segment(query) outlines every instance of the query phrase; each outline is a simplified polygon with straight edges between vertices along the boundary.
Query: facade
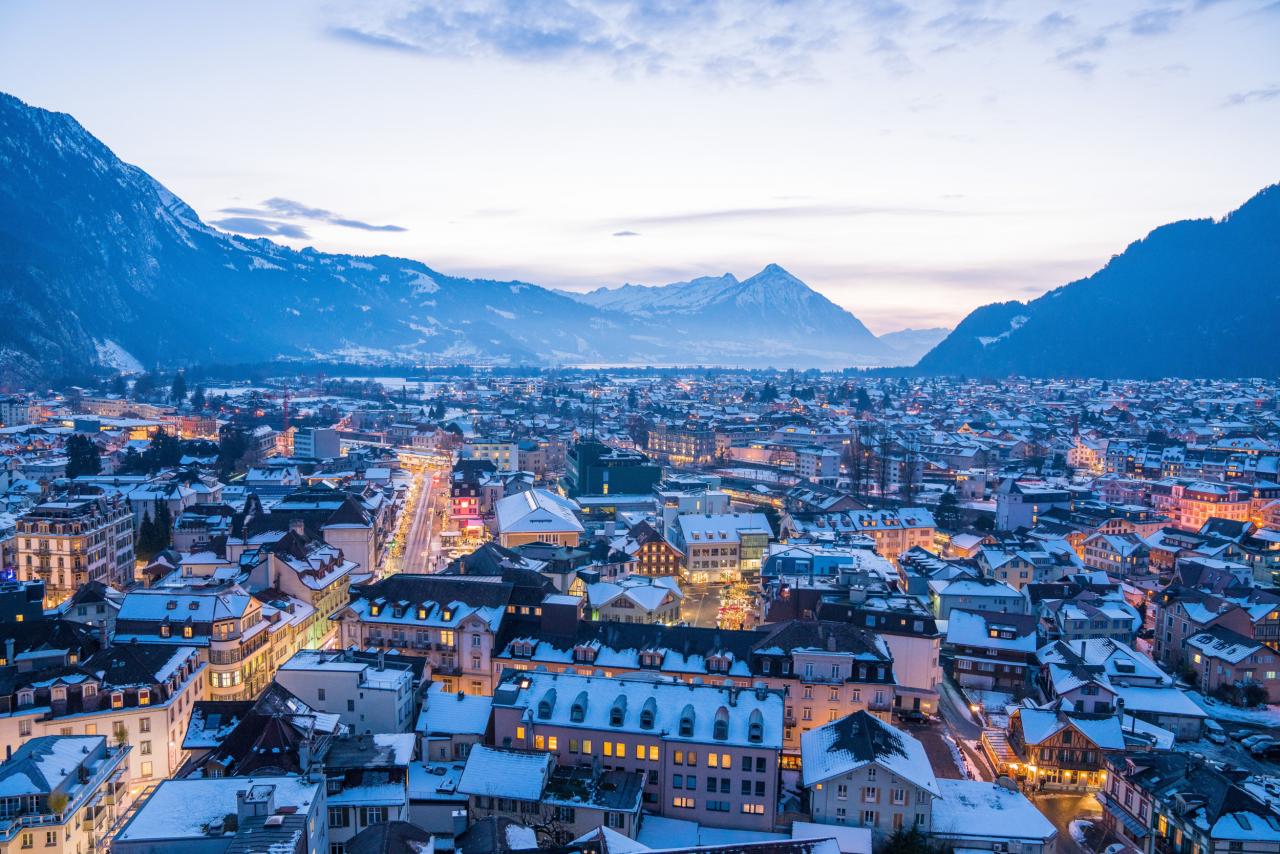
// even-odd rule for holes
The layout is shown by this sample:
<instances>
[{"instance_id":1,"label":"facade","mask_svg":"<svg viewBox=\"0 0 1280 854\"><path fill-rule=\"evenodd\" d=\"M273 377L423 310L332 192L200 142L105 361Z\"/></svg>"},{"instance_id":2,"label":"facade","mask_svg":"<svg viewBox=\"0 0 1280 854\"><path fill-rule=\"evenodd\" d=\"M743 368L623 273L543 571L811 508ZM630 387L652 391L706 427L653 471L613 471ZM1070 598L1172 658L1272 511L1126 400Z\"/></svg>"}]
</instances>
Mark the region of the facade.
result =
<instances>
[{"instance_id":1,"label":"facade","mask_svg":"<svg viewBox=\"0 0 1280 854\"><path fill-rule=\"evenodd\" d=\"M1215 626L1189 638L1187 642L1188 664L1196 674L1196 688L1207 695L1225 690L1237 695L1247 686L1256 685L1265 693L1265 703L1280 703L1280 653L1273 649L1221 626Z\"/></svg>"},{"instance_id":2,"label":"facade","mask_svg":"<svg viewBox=\"0 0 1280 854\"><path fill-rule=\"evenodd\" d=\"M279 667L274 681L320 712L335 714L355 733L402 733L410 731L414 722L416 695L414 667L396 658L389 662L385 656L363 656L344 650L339 651L304 649L297 652Z\"/></svg>"},{"instance_id":3,"label":"facade","mask_svg":"<svg viewBox=\"0 0 1280 854\"><path fill-rule=\"evenodd\" d=\"M295 432L293 436L293 453L295 457L321 460L339 457L341 452L339 435L336 430L329 428L304 428Z\"/></svg>"},{"instance_id":4,"label":"facade","mask_svg":"<svg viewBox=\"0 0 1280 854\"><path fill-rule=\"evenodd\" d=\"M996 529L1000 531L1013 531L1021 528L1030 529L1037 526L1040 515L1052 509L1069 509L1072 496L1065 490L1020 482L1008 478L996 491Z\"/></svg>"},{"instance_id":5,"label":"facade","mask_svg":"<svg viewBox=\"0 0 1280 854\"><path fill-rule=\"evenodd\" d=\"M543 489L530 489L501 499L495 503L495 525L498 542L506 549L533 542L540 542L573 547L578 545L584 529L577 516L577 504Z\"/></svg>"},{"instance_id":6,"label":"facade","mask_svg":"<svg viewBox=\"0 0 1280 854\"><path fill-rule=\"evenodd\" d=\"M684 514L677 517L667 533L675 548L685 555L684 571L687 579L694 584L732 581L748 575L759 575L768 542L774 535L767 517L760 513L729 513L725 514Z\"/></svg>"},{"instance_id":7,"label":"facade","mask_svg":"<svg viewBox=\"0 0 1280 854\"><path fill-rule=\"evenodd\" d=\"M129 806L129 795L124 764L130 749L127 745L109 746L105 736L51 736L29 740L0 766L0 851L39 851L51 854L78 854L99 850L107 843L106 833Z\"/></svg>"},{"instance_id":8,"label":"facade","mask_svg":"<svg viewBox=\"0 0 1280 854\"><path fill-rule=\"evenodd\" d=\"M657 814L720 826L754 830L772 830L776 819L778 760L783 741L783 699L779 691L656 682L652 680L509 671L493 695L493 740L498 747L546 751L562 766L602 764L603 769L642 773L645 804Z\"/></svg>"},{"instance_id":9,"label":"facade","mask_svg":"<svg viewBox=\"0 0 1280 854\"><path fill-rule=\"evenodd\" d=\"M38 505L18 518L15 538L17 543L16 556L18 576L22 581L40 580L44 582L46 604L51 607L60 603L90 580L121 589L132 581L135 560L133 515L127 502L118 496L69 494Z\"/></svg>"},{"instance_id":10,"label":"facade","mask_svg":"<svg viewBox=\"0 0 1280 854\"><path fill-rule=\"evenodd\" d=\"M1023 697L1033 693L1039 666L1037 659L1037 620L1031 615L994 613L953 609L949 615L945 645L953 657L955 678L960 686L1011 693L1016 697Z\"/></svg>"},{"instance_id":11,"label":"facade","mask_svg":"<svg viewBox=\"0 0 1280 854\"><path fill-rule=\"evenodd\" d=\"M4 694L0 694L0 743L4 744L6 757L31 740L51 736L105 736L114 744L127 744L132 748L122 760L121 769L124 780L132 785L148 785L175 773L187 757L181 747L182 737L195 704L207 695L205 668L195 647L131 644L97 652L78 664L65 654L47 655L40 662L28 657Z\"/></svg>"},{"instance_id":12,"label":"facade","mask_svg":"<svg viewBox=\"0 0 1280 854\"><path fill-rule=\"evenodd\" d=\"M939 794L938 783L922 744L910 734L895 728L864 712L845 717L804 734L802 738L803 784L809 792L811 817L815 823L869 828L877 839L898 831L915 829L925 833L929 829L934 801Z\"/></svg>"},{"instance_id":13,"label":"facade","mask_svg":"<svg viewBox=\"0 0 1280 854\"><path fill-rule=\"evenodd\" d=\"M948 580L929 580L928 587L931 607L936 618L941 620L948 619L952 610L957 608L985 612L1019 614L1026 613L1028 606L1026 598L1009 585L987 578L960 577Z\"/></svg>"},{"instance_id":14,"label":"facade","mask_svg":"<svg viewBox=\"0 0 1280 854\"><path fill-rule=\"evenodd\" d=\"M629 531L629 538L634 544L634 549L628 549L636 561L634 571L639 574L649 576L667 576L679 574L685 567L685 556L647 522L640 522Z\"/></svg>"},{"instance_id":15,"label":"facade","mask_svg":"<svg viewBox=\"0 0 1280 854\"><path fill-rule=\"evenodd\" d=\"M566 464L565 483L570 496L576 498L582 495L648 495L661 478L661 467L651 463L646 455L637 451L614 448L595 440L581 440L568 451Z\"/></svg>"}]
</instances>

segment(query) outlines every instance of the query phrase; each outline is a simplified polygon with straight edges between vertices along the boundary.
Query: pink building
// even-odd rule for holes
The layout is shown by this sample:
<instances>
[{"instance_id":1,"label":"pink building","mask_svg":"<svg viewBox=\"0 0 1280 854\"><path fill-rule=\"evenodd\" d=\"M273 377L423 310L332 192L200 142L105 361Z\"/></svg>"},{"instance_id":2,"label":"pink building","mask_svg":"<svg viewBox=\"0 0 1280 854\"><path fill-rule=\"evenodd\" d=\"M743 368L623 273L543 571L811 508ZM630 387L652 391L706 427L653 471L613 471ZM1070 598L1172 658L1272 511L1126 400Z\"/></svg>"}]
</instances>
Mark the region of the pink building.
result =
<instances>
[{"instance_id":1,"label":"pink building","mask_svg":"<svg viewBox=\"0 0 1280 854\"><path fill-rule=\"evenodd\" d=\"M780 691L654 681L651 677L613 678L556 673L507 671L493 694L493 739L495 746L548 751L561 766L600 764L605 770L641 771L645 776L644 803L651 812L714 826L767 831L775 827L779 760L783 738L783 701Z\"/></svg>"}]
</instances>

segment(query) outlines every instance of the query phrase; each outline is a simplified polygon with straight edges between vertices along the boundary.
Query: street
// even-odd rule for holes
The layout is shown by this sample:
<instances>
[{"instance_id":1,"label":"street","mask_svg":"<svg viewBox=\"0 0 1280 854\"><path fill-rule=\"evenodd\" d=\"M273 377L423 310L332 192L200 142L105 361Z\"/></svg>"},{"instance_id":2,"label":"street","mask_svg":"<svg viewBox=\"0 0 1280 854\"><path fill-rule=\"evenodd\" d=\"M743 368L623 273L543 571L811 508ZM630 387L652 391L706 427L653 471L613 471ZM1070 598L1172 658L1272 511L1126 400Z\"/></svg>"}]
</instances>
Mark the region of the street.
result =
<instances>
[{"instance_id":1,"label":"street","mask_svg":"<svg viewBox=\"0 0 1280 854\"><path fill-rule=\"evenodd\" d=\"M444 507L442 502L447 500L447 478L440 470L425 466L414 470L416 497L411 501L412 507L406 509L412 514L404 547L398 561L397 571L409 573L428 573L436 570L435 557L439 551L437 522Z\"/></svg>"},{"instance_id":2,"label":"street","mask_svg":"<svg viewBox=\"0 0 1280 854\"><path fill-rule=\"evenodd\" d=\"M705 584L685 587L685 597L681 610L682 619L691 626L708 627L716 627L720 603L722 585L716 584Z\"/></svg>"},{"instance_id":3,"label":"street","mask_svg":"<svg viewBox=\"0 0 1280 854\"><path fill-rule=\"evenodd\" d=\"M1058 830L1057 849L1062 854L1092 854L1072 839L1069 829L1070 822L1081 819L1099 821L1101 817L1101 806L1093 795L1088 793L1063 793L1048 795L1035 795L1030 797L1034 804Z\"/></svg>"}]
</instances>

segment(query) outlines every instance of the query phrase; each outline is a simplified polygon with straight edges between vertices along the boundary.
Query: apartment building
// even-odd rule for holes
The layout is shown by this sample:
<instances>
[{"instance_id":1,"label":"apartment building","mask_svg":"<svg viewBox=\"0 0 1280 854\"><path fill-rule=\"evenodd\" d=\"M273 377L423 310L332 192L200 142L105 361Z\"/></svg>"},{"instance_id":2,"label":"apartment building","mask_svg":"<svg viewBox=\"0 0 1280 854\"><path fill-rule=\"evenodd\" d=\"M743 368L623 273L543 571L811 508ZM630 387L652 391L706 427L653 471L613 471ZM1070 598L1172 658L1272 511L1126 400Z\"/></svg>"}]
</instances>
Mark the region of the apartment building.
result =
<instances>
[{"instance_id":1,"label":"apartment building","mask_svg":"<svg viewBox=\"0 0 1280 854\"><path fill-rule=\"evenodd\" d=\"M747 830L772 830L776 819L778 761L782 746L783 697L776 690L658 682L646 679L605 678L558 673L508 671L495 691L493 703L493 736L496 747L547 751L563 766L600 764L605 769L644 774L644 801L658 815Z\"/></svg>"},{"instance_id":2,"label":"apartment building","mask_svg":"<svg viewBox=\"0 0 1280 854\"><path fill-rule=\"evenodd\" d=\"M863 711L842 718L806 733L802 736L803 784L809 792L811 817L815 823L866 828L872 831L873 838L880 838L901 830L929 831L933 803L939 794L939 787L923 745L914 737Z\"/></svg>"},{"instance_id":3,"label":"apartment building","mask_svg":"<svg viewBox=\"0 0 1280 854\"><path fill-rule=\"evenodd\" d=\"M51 854L74 854L102 850L116 818L127 810L130 800L123 764L131 748L127 745L109 746L105 736L52 736L33 739L18 749L0 767L0 851L39 851Z\"/></svg>"},{"instance_id":4,"label":"apartment building","mask_svg":"<svg viewBox=\"0 0 1280 854\"><path fill-rule=\"evenodd\" d=\"M725 582L759 574L768 544L774 533L767 517L760 513L739 513L711 514L680 514L666 532L674 547L685 555L684 576L693 584Z\"/></svg>"},{"instance_id":5,"label":"apartment building","mask_svg":"<svg viewBox=\"0 0 1280 854\"><path fill-rule=\"evenodd\" d=\"M495 528L498 541L505 549L533 542L541 542L571 547L578 545L584 529L578 517L578 506L573 502L543 489L529 489L500 499L495 504Z\"/></svg>"},{"instance_id":6,"label":"apartment building","mask_svg":"<svg viewBox=\"0 0 1280 854\"><path fill-rule=\"evenodd\" d=\"M888 719L896 702L894 662L885 642L872 631L845 623L805 620L788 621L763 630L730 630L649 624L584 623L558 620L518 621L503 628L492 666L527 672L544 668L549 672L612 677L633 674L657 674L691 683L698 680L739 686L762 685L784 697L783 732L784 764L795 765L801 733L862 709ZM551 616L555 606L544 606L544 616Z\"/></svg>"},{"instance_id":7,"label":"apartment building","mask_svg":"<svg viewBox=\"0 0 1280 854\"><path fill-rule=\"evenodd\" d=\"M354 733L408 733L414 726L418 683L423 667L422 660L413 661L400 656L374 655L346 650L304 649L297 652L277 670L274 681L317 711L336 715Z\"/></svg>"},{"instance_id":8,"label":"apartment building","mask_svg":"<svg viewBox=\"0 0 1280 854\"><path fill-rule=\"evenodd\" d=\"M1205 694L1215 694L1222 690L1234 693L1242 691L1248 686L1255 685L1264 690L1267 704L1280 702L1280 652L1220 625L1216 625L1189 638L1186 643L1189 667L1196 673L1196 687Z\"/></svg>"},{"instance_id":9,"label":"apartment building","mask_svg":"<svg viewBox=\"0 0 1280 854\"><path fill-rule=\"evenodd\" d=\"M897 510L854 510L842 513L819 514L805 518L789 517L784 525L792 540L806 539L818 542L847 539L860 535L871 539L877 553L894 562L904 553L916 547L928 550L935 548L936 523L931 513L923 508L904 508Z\"/></svg>"},{"instance_id":10,"label":"apartment building","mask_svg":"<svg viewBox=\"0 0 1280 854\"><path fill-rule=\"evenodd\" d=\"M945 644L953 656L954 677L961 687L1008 692L1019 698L1032 694L1039 665L1036 656L1038 642L1036 618L1030 615L971 611L956 608L950 611Z\"/></svg>"},{"instance_id":11,"label":"apartment building","mask_svg":"<svg viewBox=\"0 0 1280 854\"><path fill-rule=\"evenodd\" d=\"M49 736L107 736L112 744L128 744L133 748L122 760L122 773L129 784L146 785L174 774L186 758L180 744L194 705L208 694L203 665L196 647L157 645L139 643L107 648L81 661L66 650L52 650L20 657L15 672L0 696L0 743L4 743L7 757L24 743Z\"/></svg>"},{"instance_id":12,"label":"apartment building","mask_svg":"<svg viewBox=\"0 0 1280 854\"><path fill-rule=\"evenodd\" d=\"M84 489L78 492L68 493L37 505L18 518L15 533L17 574L21 581L44 581L46 607L56 606L87 582L94 581L121 589L132 581L135 561L133 516L127 501L122 498Z\"/></svg>"},{"instance_id":13,"label":"apartment building","mask_svg":"<svg viewBox=\"0 0 1280 854\"><path fill-rule=\"evenodd\" d=\"M300 648L305 620L314 615L312 607L275 593L270 603L262 601L234 582L209 589L173 588L138 589L127 593L118 616L116 642L123 645L134 642L196 647L208 668L208 698L218 700L252 699L271 681L277 666Z\"/></svg>"}]
</instances>

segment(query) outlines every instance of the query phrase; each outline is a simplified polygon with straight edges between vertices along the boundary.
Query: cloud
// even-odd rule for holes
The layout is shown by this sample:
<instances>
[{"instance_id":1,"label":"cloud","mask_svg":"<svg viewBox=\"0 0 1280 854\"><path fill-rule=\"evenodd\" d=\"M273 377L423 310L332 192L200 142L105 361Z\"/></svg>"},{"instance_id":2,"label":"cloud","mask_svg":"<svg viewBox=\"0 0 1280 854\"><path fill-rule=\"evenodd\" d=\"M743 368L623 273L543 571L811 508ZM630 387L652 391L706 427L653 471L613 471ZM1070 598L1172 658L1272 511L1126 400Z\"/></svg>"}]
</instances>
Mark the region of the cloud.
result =
<instances>
[{"instance_id":1,"label":"cloud","mask_svg":"<svg viewBox=\"0 0 1280 854\"><path fill-rule=\"evenodd\" d=\"M1158 7L1143 10L1134 15L1129 21L1128 27L1131 34L1138 36L1162 35L1170 31L1183 14L1181 10L1165 7Z\"/></svg>"},{"instance_id":2,"label":"cloud","mask_svg":"<svg viewBox=\"0 0 1280 854\"><path fill-rule=\"evenodd\" d=\"M1269 102L1280 98L1280 84L1231 94L1224 100L1222 107L1242 106L1255 103Z\"/></svg>"},{"instance_id":3,"label":"cloud","mask_svg":"<svg viewBox=\"0 0 1280 854\"><path fill-rule=\"evenodd\" d=\"M406 232L407 228L397 225L376 225L360 220L347 217L325 209L308 206L294 200L278 197L263 200L259 208L247 208L239 207L225 208L222 212L253 219L261 224L276 218L309 220L342 227L374 232ZM273 233L285 234L278 231Z\"/></svg>"},{"instance_id":4,"label":"cloud","mask_svg":"<svg viewBox=\"0 0 1280 854\"><path fill-rule=\"evenodd\" d=\"M361 7L327 29L329 36L373 49L415 53L432 57L476 59L496 57L524 63L590 63L625 76L667 74L704 77L730 83L762 84L813 77L816 57L841 51L848 35L858 32L873 46L878 35L890 35L906 26L915 12L901 0L553 0L530 3L525 0L408 0L380 14Z\"/></svg>"},{"instance_id":5,"label":"cloud","mask_svg":"<svg viewBox=\"0 0 1280 854\"><path fill-rule=\"evenodd\" d=\"M622 230L613 233L612 236L615 237L632 237L641 236L639 232L628 230Z\"/></svg>"},{"instance_id":6,"label":"cloud","mask_svg":"<svg viewBox=\"0 0 1280 854\"><path fill-rule=\"evenodd\" d=\"M250 216L235 216L211 221L212 224L225 230L247 235L258 236L273 236L290 238L305 239L309 237L307 231L302 227L295 224L278 222Z\"/></svg>"},{"instance_id":7,"label":"cloud","mask_svg":"<svg viewBox=\"0 0 1280 854\"><path fill-rule=\"evenodd\" d=\"M1055 11L1047 14L1036 23L1035 30L1040 36L1050 36L1074 29L1077 24L1076 19L1071 15Z\"/></svg>"},{"instance_id":8,"label":"cloud","mask_svg":"<svg viewBox=\"0 0 1280 854\"><path fill-rule=\"evenodd\" d=\"M628 225L650 225L655 226L799 218L839 218L865 216L967 216L974 212L931 208L821 204L804 205L747 207L684 212L635 217L625 220Z\"/></svg>"}]
</instances>

